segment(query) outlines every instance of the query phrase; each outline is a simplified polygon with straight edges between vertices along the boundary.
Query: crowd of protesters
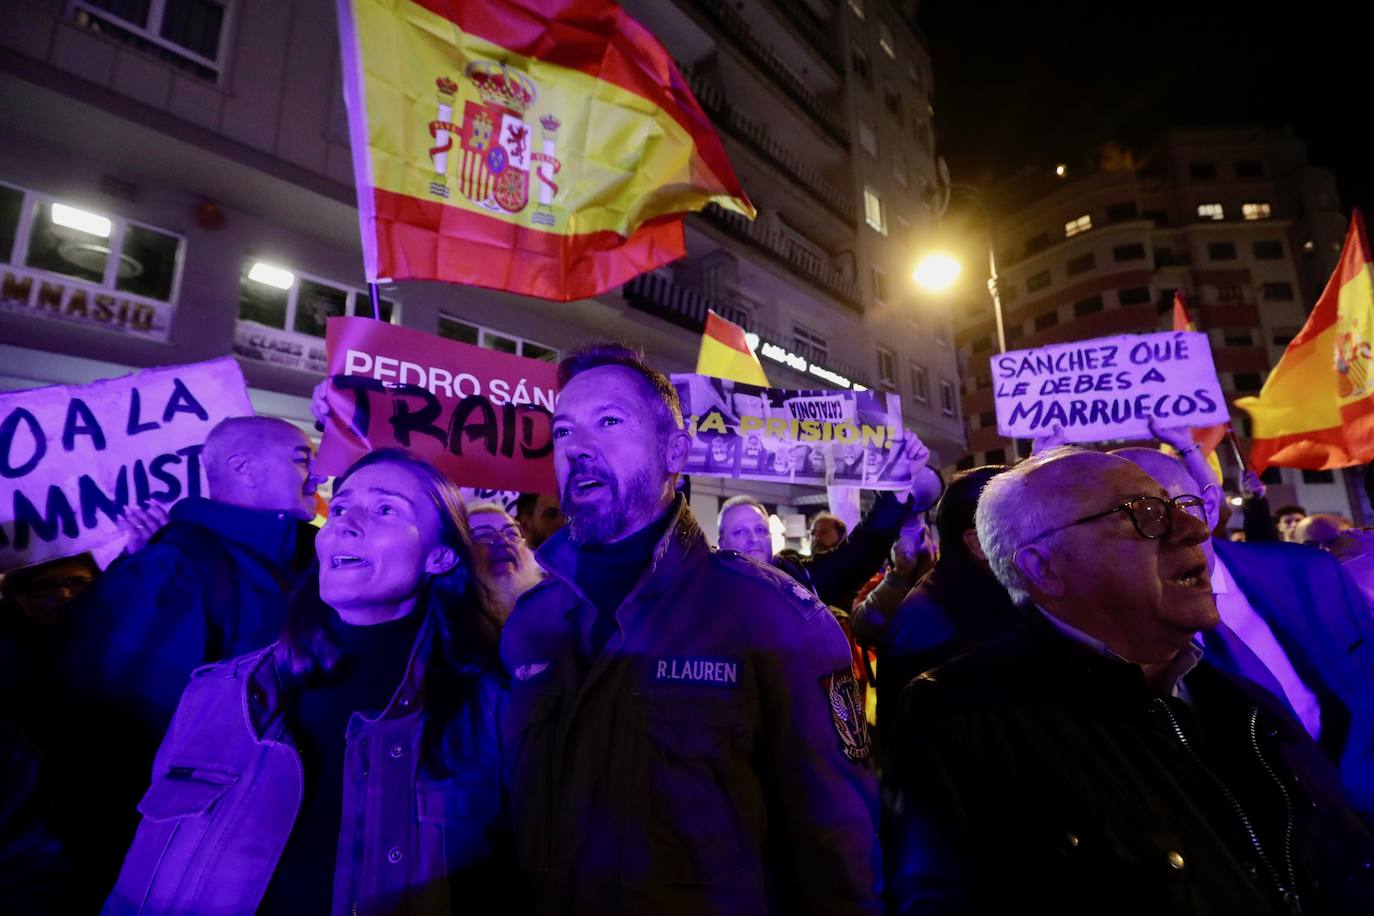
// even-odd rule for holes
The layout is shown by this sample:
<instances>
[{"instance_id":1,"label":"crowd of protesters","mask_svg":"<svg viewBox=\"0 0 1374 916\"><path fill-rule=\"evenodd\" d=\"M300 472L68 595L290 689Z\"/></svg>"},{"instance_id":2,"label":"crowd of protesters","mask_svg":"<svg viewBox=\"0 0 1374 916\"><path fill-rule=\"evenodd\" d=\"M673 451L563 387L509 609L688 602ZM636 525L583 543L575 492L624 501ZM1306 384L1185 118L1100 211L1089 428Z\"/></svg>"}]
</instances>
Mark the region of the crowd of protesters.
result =
<instances>
[{"instance_id":1,"label":"crowd of protesters","mask_svg":"<svg viewBox=\"0 0 1374 916\"><path fill-rule=\"evenodd\" d=\"M1374 538L1340 517L1269 505L1259 477L1243 476L1240 537L1226 537L1230 504L1187 430L1152 430L1171 449L1094 450L1043 442L1028 460L958 472L936 502L913 492L882 492L853 528L826 512L812 520L810 555L775 550L768 507L747 495L723 502L711 546L680 489L691 446L674 386L631 349L596 343L563 359L552 427L557 494L464 505L460 488L423 459L393 448L369 452L337 478L320 528L310 441L292 424L258 417L224 421L204 444L208 496L126 513L127 551L102 573L87 554L13 572L0 581L0 912L720 914L981 913L1371 913L1374 902Z\"/></svg>"}]
</instances>

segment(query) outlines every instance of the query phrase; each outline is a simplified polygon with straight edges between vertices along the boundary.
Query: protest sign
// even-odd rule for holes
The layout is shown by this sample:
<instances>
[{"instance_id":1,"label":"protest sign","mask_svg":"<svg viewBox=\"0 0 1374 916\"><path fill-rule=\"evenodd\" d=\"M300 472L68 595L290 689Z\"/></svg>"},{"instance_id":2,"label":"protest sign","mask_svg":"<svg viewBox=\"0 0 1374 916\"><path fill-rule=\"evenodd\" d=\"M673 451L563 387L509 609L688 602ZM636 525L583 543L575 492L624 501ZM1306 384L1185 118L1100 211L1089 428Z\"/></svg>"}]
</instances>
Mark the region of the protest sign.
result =
<instances>
[{"instance_id":1,"label":"protest sign","mask_svg":"<svg viewBox=\"0 0 1374 916\"><path fill-rule=\"evenodd\" d=\"M551 420L555 401L556 367L550 363L489 350L369 318L329 318L326 334L329 370L328 403L331 411L318 457L322 473L339 474L366 452L389 445L407 448L431 461L456 483L468 487L556 493L552 461Z\"/></svg>"},{"instance_id":2,"label":"protest sign","mask_svg":"<svg viewBox=\"0 0 1374 916\"><path fill-rule=\"evenodd\" d=\"M495 503L504 507L505 511L513 517L516 515L518 498L522 495L519 491L482 488L460 487L464 504L469 507L481 503Z\"/></svg>"},{"instance_id":3,"label":"protest sign","mask_svg":"<svg viewBox=\"0 0 1374 916\"><path fill-rule=\"evenodd\" d=\"M1014 438L1037 438L1050 434L1057 425L1068 442L1081 442L1149 438L1148 421L1164 426L1205 426L1228 421L1229 414L1216 374L1205 333L1177 331L1108 337L993 355L990 361L999 434Z\"/></svg>"},{"instance_id":4,"label":"protest sign","mask_svg":"<svg viewBox=\"0 0 1374 916\"><path fill-rule=\"evenodd\" d=\"M0 394L0 571L107 546L122 537L114 521L128 503L169 505L184 497L206 494L199 453L210 430L222 419L253 414L241 370L231 357L205 363L140 371L126 377L78 386L54 386Z\"/></svg>"},{"instance_id":5,"label":"protest sign","mask_svg":"<svg viewBox=\"0 0 1374 916\"><path fill-rule=\"evenodd\" d=\"M693 441L685 470L687 474L822 485L829 483L877 489L902 489L911 483L914 458L923 451L916 434L903 430L899 399L895 394L864 391L795 390L768 388L696 374L676 374L671 378L678 392Z\"/></svg>"}]
</instances>

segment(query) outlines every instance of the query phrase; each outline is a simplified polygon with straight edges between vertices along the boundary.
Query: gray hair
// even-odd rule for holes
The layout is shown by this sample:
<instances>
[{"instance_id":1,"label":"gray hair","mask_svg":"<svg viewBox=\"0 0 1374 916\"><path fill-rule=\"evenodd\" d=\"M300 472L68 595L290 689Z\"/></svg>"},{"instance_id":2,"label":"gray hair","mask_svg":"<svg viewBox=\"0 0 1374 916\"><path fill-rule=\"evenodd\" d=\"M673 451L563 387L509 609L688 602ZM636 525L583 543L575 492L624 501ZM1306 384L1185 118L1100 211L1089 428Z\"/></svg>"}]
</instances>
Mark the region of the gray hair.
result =
<instances>
[{"instance_id":1,"label":"gray hair","mask_svg":"<svg viewBox=\"0 0 1374 916\"><path fill-rule=\"evenodd\" d=\"M740 494L727 499L721 506L717 518L717 530L722 526L724 515L730 510L739 506L746 505L755 508L761 512L766 520L769 515L767 509L759 500L746 494Z\"/></svg>"},{"instance_id":2,"label":"gray hair","mask_svg":"<svg viewBox=\"0 0 1374 916\"><path fill-rule=\"evenodd\" d=\"M474 514L481 513L505 515L508 520L514 522L515 520L503 504L499 502L487 500L489 501L478 501L467 504L465 508L468 514L469 518Z\"/></svg>"},{"instance_id":3,"label":"gray hair","mask_svg":"<svg viewBox=\"0 0 1374 916\"><path fill-rule=\"evenodd\" d=\"M1029 583L1016 562L1017 551L1059 522L1053 502L1034 491L1034 482L1029 479L1037 470L1058 459L1090 451L1081 447L1065 445L1032 456L988 480L979 498L975 515L975 522L979 543L988 560L992 573L1016 604L1029 600Z\"/></svg>"}]
</instances>

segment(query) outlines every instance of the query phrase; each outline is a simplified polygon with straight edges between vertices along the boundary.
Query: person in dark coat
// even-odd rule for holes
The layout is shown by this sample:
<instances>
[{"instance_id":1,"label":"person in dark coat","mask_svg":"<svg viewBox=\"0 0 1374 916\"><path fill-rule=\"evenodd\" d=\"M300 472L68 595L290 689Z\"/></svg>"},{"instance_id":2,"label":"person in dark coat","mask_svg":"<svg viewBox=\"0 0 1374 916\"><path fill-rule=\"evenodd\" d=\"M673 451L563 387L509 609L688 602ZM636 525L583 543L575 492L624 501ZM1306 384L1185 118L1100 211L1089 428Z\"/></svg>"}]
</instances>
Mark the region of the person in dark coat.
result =
<instances>
[{"instance_id":1,"label":"person in dark coat","mask_svg":"<svg viewBox=\"0 0 1374 916\"><path fill-rule=\"evenodd\" d=\"M1019 617L1009 595L992 574L977 541L973 520L979 496L989 480L1007 469L1005 465L988 465L956 474L936 509L940 551L934 567L904 599L877 643L878 731L883 732L902 690L913 678L1009 630ZM855 632L864 629L866 622L854 621Z\"/></svg>"},{"instance_id":2,"label":"person in dark coat","mask_svg":"<svg viewBox=\"0 0 1374 916\"><path fill-rule=\"evenodd\" d=\"M54 756L57 777L66 788L56 823L94 894L108 890L137 822L135 808L156 750L192 671L204 664L267 646L281 634L288 600L301 585L312 580L316 478L311 473L312 446L302 431L281 419L248 417L223 420L208 435L202 454L210 498L190 497L172 506L171 521L140 550L117 561L64 611L59 639L68 750ZM90 747L119 748L95 768L86 765Z\"/></svg>"},{"instance_id":3,"label":"person in dark coat","mask_svg":"<svg viewBox=\"0 0 1374 916\"><path fill-rule=\"evenodd\" d=\"M1171 498L1160 484L1124 458L1061 447L1032 458L988 482L976 512L978 539L997 578L1025 610L1025 622L1011 632L922 676L907 687L892 731L892 755L884 773L885 843L891 913L1046 912L1078 914L1231 914L1366 913L1374 892L1371 836L1342 798L1334 769L1298 723L1264 690L1210 666L1193 636L1219 623L1202 544L1209 536L1203 500L1194 494Z\"/></svg>"}]
</instances>

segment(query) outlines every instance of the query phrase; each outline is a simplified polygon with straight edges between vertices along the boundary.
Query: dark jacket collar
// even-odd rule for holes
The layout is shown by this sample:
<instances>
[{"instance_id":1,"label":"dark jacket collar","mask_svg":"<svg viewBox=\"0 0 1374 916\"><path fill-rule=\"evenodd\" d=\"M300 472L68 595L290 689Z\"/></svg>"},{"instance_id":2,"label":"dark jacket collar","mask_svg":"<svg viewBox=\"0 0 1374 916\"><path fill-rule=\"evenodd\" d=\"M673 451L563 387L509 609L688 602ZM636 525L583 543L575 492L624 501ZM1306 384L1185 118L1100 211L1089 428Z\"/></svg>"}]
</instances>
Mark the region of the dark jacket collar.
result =
<instances>
[{"instance_id":1,"label":"dark jacket collar","mask_svg":"<svg viewBox=\"0 0 1374 916\"><path fill-rule=\"evenodd\" d=\"M251 550L284 566L296 565L301 538L313 534L313 528L306 522L287 512L251 508L200 497L189 497L175 504L169 514L173 522L188 522L201 525L235 546Z\"/></svg>"},{"instance_id":2,"label":"dark jacket collar","mask_svg":"<svg viewBox=\"0 0 1374 916\"><path fill-rule=\"evenodd\" d=\"M629 595L638 601L647 600L668 590L684 571L694 568L709 556L710 548L683 495L678 493L668 510L670 520L665 532L656 545L648 568L640 576ZM547 540L536 553L536 561L547 571L581 596L575 580L580 548L572 539L567 525L561 530Z\"/></svg>"}]
</instances>

